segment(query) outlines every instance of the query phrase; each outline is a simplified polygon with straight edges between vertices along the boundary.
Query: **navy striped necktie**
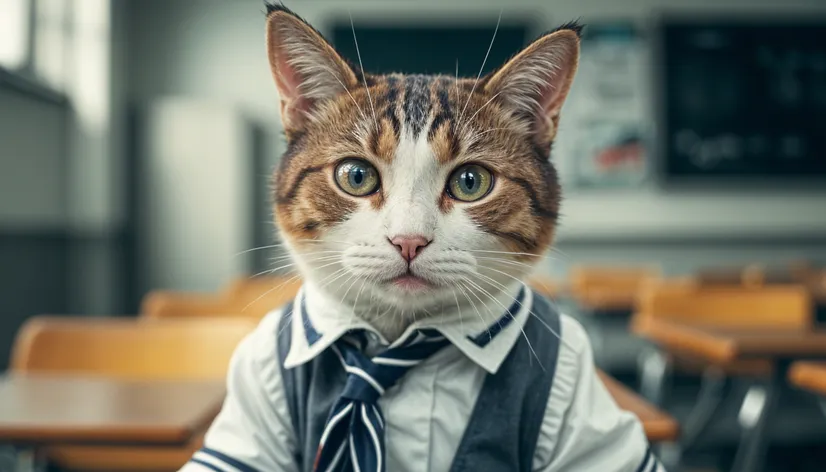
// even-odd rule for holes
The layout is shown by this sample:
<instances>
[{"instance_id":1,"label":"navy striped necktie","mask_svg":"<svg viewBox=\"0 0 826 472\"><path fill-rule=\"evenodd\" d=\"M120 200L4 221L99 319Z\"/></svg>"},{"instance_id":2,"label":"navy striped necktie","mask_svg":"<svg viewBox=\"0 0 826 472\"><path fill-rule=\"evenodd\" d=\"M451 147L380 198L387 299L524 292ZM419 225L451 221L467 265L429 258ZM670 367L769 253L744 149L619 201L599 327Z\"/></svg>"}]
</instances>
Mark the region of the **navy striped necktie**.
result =
<instances>
[{"instance_id":1,"label":"navy striped necktie","mask_svg":"<svg viewBox=\"0 0 826 472\"><path fill-rule=\"evenodd\" d=\"M320 472L382 472L386 471L384 436L384 419L377 402L380 396L391 387L410 369L450 343L437 330L423 329L414 332L398 346L391 347L370 359L361 354L366 343L363 330L344 337L331 347L341 361L348 375L344 391L332 408L322 435L313 470Z\"/></svg>"}]
</instances>

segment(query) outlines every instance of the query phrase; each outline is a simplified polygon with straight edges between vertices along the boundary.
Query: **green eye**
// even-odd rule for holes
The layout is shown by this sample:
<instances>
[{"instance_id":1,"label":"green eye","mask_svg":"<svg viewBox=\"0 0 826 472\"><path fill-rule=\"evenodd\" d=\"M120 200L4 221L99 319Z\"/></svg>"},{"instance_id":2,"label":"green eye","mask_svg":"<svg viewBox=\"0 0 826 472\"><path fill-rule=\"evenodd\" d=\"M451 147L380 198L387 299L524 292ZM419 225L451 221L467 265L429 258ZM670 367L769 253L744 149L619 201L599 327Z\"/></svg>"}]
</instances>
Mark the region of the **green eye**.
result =
<instances>
[{"instance_id":1,"label":"green eye","mask_svg":"<svg viewBox=\"0 0 826 472\"><path fill-rule=\"evenodd\" d=\"M379 178L378 173L374 166L363 160L359 159L346 159L337 165L335 172L335 179L339 187L345 192L351 195L361 197L374 193L379 187Z\"/></svg>"},{"instance_id":2,"label":"green eye","mask_svg":"<svg viewBox=\"0 0 826 472\"><path fill-rule=\"evenodd\" d=\"M465 202L471 202L479 200L487 195L493 186L493 177L490 171L478 165L470 164L457 168L451 175L448 181L447 189L449 196L457 200Z\"/></svg>"}]
</instances>

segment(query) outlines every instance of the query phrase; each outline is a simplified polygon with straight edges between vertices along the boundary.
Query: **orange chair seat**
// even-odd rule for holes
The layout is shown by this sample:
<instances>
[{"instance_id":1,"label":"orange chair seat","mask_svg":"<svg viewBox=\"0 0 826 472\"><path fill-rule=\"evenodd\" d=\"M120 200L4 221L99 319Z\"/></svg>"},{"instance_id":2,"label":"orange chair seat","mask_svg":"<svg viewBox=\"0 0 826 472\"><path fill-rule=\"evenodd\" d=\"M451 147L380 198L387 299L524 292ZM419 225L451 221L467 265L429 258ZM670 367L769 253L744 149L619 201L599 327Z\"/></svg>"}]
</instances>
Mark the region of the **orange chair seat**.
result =
<instances>
[{"instance_id":1,"label":"orange chair seat","mask_svg":"<svg viewBox=\"0 0 826 472\"><path fill-rule=\"evenodd\" d=\"M203 444L203 435L196 440L182 447L142 446L81 446L75 445L50 447L45 451L49 461L64 470L90 471L124 471L145 472L178 471Z\"/></svg>"},{"instance_id":2,"label":"orange chair seat","mask_svg":"<svg viewBox=\"0 0 826 472\"><path fill-rule=\"evenodd\" d=\"M128 380L225 380L231 356L239 342L257 326L257 320L242 318L179 319L161 320L141 318L36 317L29 320L17 335L13 352L12 369L18 372L55 372L99 375ZM200 437L187 445L179 447L147 446L105 446L61 445L48 448L46 452L49 461L69 470L98 471L177 471L200 447L203 441Z\"/></svg>"}]
</instances>

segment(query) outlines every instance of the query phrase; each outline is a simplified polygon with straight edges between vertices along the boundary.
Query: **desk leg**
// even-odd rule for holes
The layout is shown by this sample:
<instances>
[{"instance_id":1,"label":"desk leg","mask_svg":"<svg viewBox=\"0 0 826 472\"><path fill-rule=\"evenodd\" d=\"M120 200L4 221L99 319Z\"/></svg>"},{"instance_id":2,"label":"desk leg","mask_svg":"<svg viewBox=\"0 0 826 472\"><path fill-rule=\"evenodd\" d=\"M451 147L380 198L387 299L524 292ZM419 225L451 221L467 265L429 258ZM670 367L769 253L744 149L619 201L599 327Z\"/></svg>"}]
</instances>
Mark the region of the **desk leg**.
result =
<instances>
[{"instance_id":1,"label":"desk leg","mask_svg":"<svg viewBox=\"0 0 826 472\"><path fill-rule=\"evenodd\" d=\"M26 448L28 449L21 449L17 450L16 465L17 463L16 472L39 472L35 450Z\"/></svg>"},{"instance_id":2,"label":"desk leg","mask_svg":"<svg viewBox=\"0 0 826 472\"><path fill-rule=\"evenodd\" d=\"M664 454L662 458L668 462L669 470L678 468L681 456L693 447L698 439L707 431L717 413L725 403L731 391L732 382L721 369L710 365L703 370L701 387L697 400L688 417L681 429L681 437L675 446L669 450L667 460Z\"/></svg>"},{"instance_id":3,"label":"desk leg","mask_svg":"<svg viewBox=\"0 0 826 472\"><path fill-rule=\"evenodd\" d=\"M789 365L785 362L780 362L775 365L773 378L768 382L763 390L763 398L755 419L748 425L744 426L741 441L737 451L732 471L737 472L761 472L764 468L770 440L769 435L769 426L776 412L779 398L784 387ZM749 400L749 394L744 400L744 406Z\"/></svg>"},{"instance_id":4,"label":"desk leg","mask_svg":"<svg viewBox=\"0 0 826 472\"><path fill-rule=\"evenodd\" d=\"M669 379L671 367L668 356L655 347L644 350L638 360L638 370L640 373L640 392L642 396L657 406L664 407L666 384Z\"/></svg>"},{"instance_id":5,"label":"desk leg","mask_svg":"<svg viewBox=\"0 0 826 472\"><path fill-rule=\"evenodd\" d=\"M14 472L45 472L46 468L37 454L37 451L33 448L21 448L11 446L7 447L0 447L0 470Z\"/></svg>"},{"instance_id":6,"label":"desk leg","mask_svg":"<svg viewBox=\"0 0 826 472\"><path fill-rule=\"evenodd\" d=\"M672 453L669 462L670 468L676 469L681 457L696 444L697 440L703 436L711 425L713 419L722 408L731 393L732 382L720 368L713 366L708 366L703 371L703 376L697 401L692 409L682 428L682 433L676 449Z\"/></svg>"},{"instance_id":7,"label":"desk leg","mask_svg":"<svg viewBox=\"0 0 826 472\"><path fill-rule=\"evenodd\" d=\"M702 376L701 388L699 393L697 402L691 411L682 429L682 437L680 444L682 452L691 448L694 444L707 430L712 420L725 402L731 390L731 381L719 367L709 366L704 369Z\"/></svg>"}]
</instances>

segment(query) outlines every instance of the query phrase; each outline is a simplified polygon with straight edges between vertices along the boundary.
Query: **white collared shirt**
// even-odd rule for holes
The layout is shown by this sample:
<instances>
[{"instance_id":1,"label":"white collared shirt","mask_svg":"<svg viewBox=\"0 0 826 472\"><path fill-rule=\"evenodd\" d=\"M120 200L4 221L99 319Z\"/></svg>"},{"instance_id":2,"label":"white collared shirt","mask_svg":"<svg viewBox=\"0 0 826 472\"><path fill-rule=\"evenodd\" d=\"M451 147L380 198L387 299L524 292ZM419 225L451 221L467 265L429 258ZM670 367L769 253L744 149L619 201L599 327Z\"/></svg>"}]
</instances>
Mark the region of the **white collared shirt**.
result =
<instances>
[{"instance_id":1,"label":"white collared shirt","mask_svg":"<svg viewBox=\"0 0 826 472\"><path fill-rule=\"evenodd\" d=\"M412 324L400 340L414 329L435 328L452 343L412 369L378 400L386 422L386 458L388 471L436 472L449 470L486 375L496 372L521 335L535 295L526 287L524 301L512 321L482 348L467 337L483 333L504 313L520 287L515 287L511 293L503 293L487 312L484 306L470 314L457 313ZM560 321L561 341L555 374L533 459L534 471L566 471L647 472L663 470L653 457L649 459L648 442L636 417L619 409L596 374L590 343L582 327L570 317L563 315ZM230 366L227 397L220 413L207 433L204 446L181 471L188 472L229 471L299 472L298 465L293 462L298 445L293 431L278 363L277 332L281 311L268 314L258 328L239 345ZM318 338L310 344L303 323L291 321L292 343L284 365L289 368L310 361L350 329L359 328L368 330L374 348L388 344L374 328L327 300L310 287L304 286L297 300L304 296L305 304L296 303L292 316L307 316Z\"/></svg>"}]
</instances>

